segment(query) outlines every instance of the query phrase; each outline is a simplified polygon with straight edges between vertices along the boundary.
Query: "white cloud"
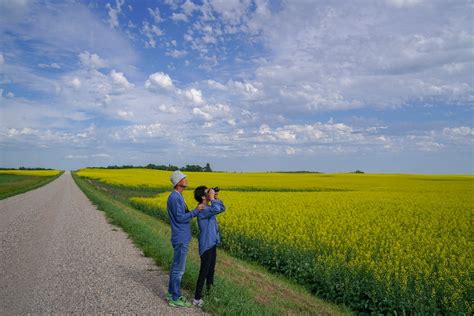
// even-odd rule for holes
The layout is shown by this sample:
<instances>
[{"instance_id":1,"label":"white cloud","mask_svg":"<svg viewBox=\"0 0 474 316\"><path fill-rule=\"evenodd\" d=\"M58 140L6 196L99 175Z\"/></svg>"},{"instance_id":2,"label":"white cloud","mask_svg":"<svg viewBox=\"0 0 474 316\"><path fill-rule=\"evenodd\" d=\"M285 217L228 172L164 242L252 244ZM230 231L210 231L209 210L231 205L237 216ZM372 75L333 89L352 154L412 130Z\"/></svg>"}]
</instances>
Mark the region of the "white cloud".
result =
<instances>
[{"instance_id":1,"label":"white cloud","mask_svg":"<svg viewBox=\"0 0 474 316\"><path fill-rule=\"evenodd\" d=\"M301 110L310 112L339 110L366 107L399 107L409 103L428 103L468 104L472 102L474 88L471 80L473 65L471 44L474 38L466 7L462 5L456 6L440 2L435 3L419 1L392 1L393 5L403 6L403 12L386 6L359 5L349 1L316 4L308 2L291 1L282 4L281 10L272 10L267 2L256 2L256 9L245 22L243 29L251 35L258 36L270 52L264 62L258 62L254 80L262 84L258 88L262 101L272 99L272 106L284 111ZM422 23L418 15L421 9L424 13ZM403 20L403 28L396 27Z\"/></svg>"},{"instance_id":2,"label":"white cloud","mask_svg":"<svg viewBox=\"0 0 474 316\"><path fill-rule=\"evenodd\" d=\"M461 127L445 128L443 129L443 133L444 135L449 137L456 138L474 136L474 129L470 127L464 126L459 126Z\"/></svg>"},{"instance_id":3,"label":"white cloud","mask_svg":"<svg viewBox=\"0 0 474 316\"><path fill-rule=\"evenodd\" d=\"M199 108L195 107L194 109L193 107L193 111L192 113L197 116L199 116L206 120L208 120L212 119L212 116L208 113L204 111Z\"/></svg>"},{"instance_id":4,"label":"white cloud","mask_svg":"<svg viewBox=\"0 0 474 316\"><path fill-rule=\"evenodd\" d=\"M288 130L277 130L279 131L275 131L275 135L278 139L286 141L292 141L296 139L296 136L292 131Z\"/></svg>"},{"instance_id":5,"label":"white cloud","mask_svg":"<svg viewBox=\"0 0 474 316\"><path fill-rule=\"evenodd\" d=\"M450 74L454 74L461 73L465 70L468 65L467 63L449 63L451 64L446 64L442 67Z\"/></svg>"},{"instance_id":6,"label":"white cloud","mask_svg":"<svg viewBox=\"0 0 474 316\"><path fill-rule=\"evenodd\" d=\"M58 131L54 131L49 129L39 129L27 127L22 128L7 128L0 131L0 141L7 139L13 139L18 145L23 144L29 147L40 147L44 148L56 144L66 144L77 143L78 141L77 137L71 133L67 133Z\"/></svg>"},{"instance_id":7,"label":"white cloud","mask_svg":"<svg viewBox=\"0 0 474 316\"><path fill-rule=\"evenodd\" d=\"M125 1L126 0L116 0L116 7L114 8L108 2L106 5L107 10L108 8L108 13L109 19L108 21L111 28L115 28L119 27L118 15L121 13L122 7Z\"/></svg>"},{"instance_id":8,"label":"white cloud","mask_svg":"<svg viewBox=\"0 0 474 316\"><path fill-rule=\"evenodd\" d=\"M0 89L0 99L4 98L3 97L7 98L11 98L10 99L15 97L15 94L14 93L10 91L11 92L7 92L3 89Z\"/></svg>"},{"instance_id":9,"label":"white cloud","mask_svg":"<svg viewBox=\"0 0 474 316\"><path fill-rule=\"evenodd\" d=\"M192 15L193 12L199 9L199 6L193 3L194 2L190 0L186 0L186 1L182 6L182 8L185 14L189 16Z\"/></svg>"},{"instance_id":10,"label":"white cloud","mask_svg":"<svg viewBox=\"0 0 474 316\"><path fill-rule=\"evenodd\" d=\"M258 88L255 87L255 85L249 82L245 82L239 81L229 80L225 85L221 83L214 80L208 80L204 82L211 88L215 90L228 91L246 96L256 96L259 92Z\"/></svg>"},{"instance_id":11,"label":"white cloud","mask_svg":"<svg viewBox=\"0 0 474 316\"><path fill-rule=\"evenodd\" d=\"M88 68L99 69L107 67L107 61L102 58L96 54L92 53L92 54L87 51L83 52L79 54L79 59L82 65Z\"/></svg>"},{"instance_id":12,"label":"white cloud","mask_svg":"<svg viewBox=\"0 0 474 316\"><path fill-rule=\"evenodd\" d=\"M16 14L14 10L2 7L5 1L0 1L0 27L5 34L12 34L8 37L2 37L2 48L9 47L17 47L14 51L3 51L5 58L10 62L10 55L15 62L23 59L22 46L18 46L26 38L33 39L34 44L28 47L28 53L38 57L27 61L27 65L37 60L45 64L50 64L54 61L65 69L70 69L71 55L78 55L82 52L89 51L99 55L108 62L108 66L125 70L131 71L131 65L137 61L137 54L132 42L128 39L127 35L109 27L108 23L88 5L82 2L70 1L55 2L53 6L36 1L29 1L23 7L22 14ZM7 1L9 7L14 6L18 8L18 4L13 5L14 1ZM19 53L14 58L15 50Z\"/></svg>"},{"instance_id":13,"label":"white cloud","mask_svg":"<svg viewBox=\"0 0 474 316\"><path fill-rule=\"evenodd\" d=\"M187 33L186 32L183 36L184 40L187 42L192 42L193 40L193 39L192 35L191 35Z\"/></svg>"},{"instance_id":14,"label":"white cloud","mask_svg":"<svg viewBox=\"0 0 474 316\"><path fill-rule=\"evenodd\" d=\"M287 147L285 150L287 155L294 155L296 152L296 150L292 147Z\"/></svg>"},{"instance_id":15,"label":"white cloud","mask_svg":"<svg viewBox=\"0 0 474 316\"><path fill-rule=\"evenodd\" d=\"M407 7L416 5L421 3L425 0L385 0L390 4L399 7Z\"/></svg>"},{"instance_id":16,"label":"white cloud","mask_svg":"<svg viewBox=\"0 0 474 316\"><path fill-rule=\"evenodd\" d=\"M68 83L75 89L79 89L81 86L81 82L79 78L77 77L73 77Z\"/></svg>"},{"instance_id":17,"label":"white cloud","mask_svg":"<svg viewBox=\"0 0 474 316\"><path fill-rule=\"evenodd\" d=\"M244 94L251 95L259 93L258 92L258 90L255 86L248 82L232 81L232 80L227 83L228 86L233 88L237 91Z\"/></svg>"},{"instance_id":18,"label":"white cloud","mask_svg":"<svg viewBox=\"0 0 474 316\"><path fill-rule=\"evenodd\" d=\"M124 118L130 118L134 117L134 113L132 111L128 111L120 110L116 113L121 117Z\"/></svg>"},{"instance_id":19,"label":"white cloud","mask_svg":"<svg viewBox=\"0 0 474 316\"><path fill-rule=\"evenodd\" d=\"M301 144L312 143L326 144L335 143L341 143L352 144L356 142L364 142L368 137L359 133L355 133L352 127L342 123L324 123L318 122L313 124L305 124L299 125L295 124L291 125L286 125L272 129L266 124L260 125L258 132L261 141L267 141L287 143L297 143Z\"/></svg>"},{"instance_id":20,"label":"white cloud","mask_svg":"<svg viewBox=\"0 0 474 316\"><path fill-rule=\"evenodd\" d=\"M174 58L179 58L183 57L187 55L187 52L184 50L179 50L175 49L171 51L169 51L165 54Z\"/></svg>"},{"instance_id":21,"label":"white cloud","mask_svg":"<svg viewBox=\"0 0 474 316\"><path fill-rule=\"evenodd\" d=\"M7 135L8 137L12 137L22 135L37 135L41 132L39 130L26 127L26 128L19 129L13 128L9 128L7 131Z\"/></svg>"},{"instance_id":22,"label":"white cloud","mask_svg":"<svg viewBox=\"0 0 474 316\"><path fill-rule=\"evenodd\" d=\"M429 152L434 152L438 151L444 147L444 145L434 141L427 139L429 140L422 140L418 141L415 143L418 147L419 150Z\"/></svg>"},{"instance_id":23,"label":"white cloud","mask_svg":"<svg viewBox=\"0 0 474 316\"><path fill-rule=\"evenodd\" d=\"M144 23L143 21L143 26L141 32L146 36L148 40L145 43L145 47L149 48L150 47L155 48L156 46L156 40L155 38L164 35L163 31L158 27L160 26L153 24L148 23L150 22L145 21Z\"/></svg>"},{"instance_id":24,"label":"white cloud","mask_svg":"<svg viewBox=\"0 0 474 316\"><path fill-rule=\"evenodd\" d=\"M164 20L163 19L160 15L160 11L158 7L157 7L154 9L148 8L149 15L150 14L153 18L155 23L159 24L160 23Z\"/></svg>"},{"instance_id":25,"label":"white cloud","mask_svg":"<svg viewBox=\"0 0 474 316\"><path fill-rule=\"evenodd\" d=\"M164 3L168 5L173 10L177 10L178 8L178 6L181 1L182 0L164 0Z\"/></svg>"},{"instance_id":26,"label":"white cloud","mask_svg":"<svg viewBox=\"0 0 474 316\"><path fill-rule=\"evenodd\" d=\"M89 155L76 155L68 154L70 155L66 155L65 158L68 159L88 159L89 157Z\"/></svg>"},{"instance_id":27,"label":"white cloud","mask_svg":"<svg viewBox=\"0 0 474 316\"><path fill-rule=\"evenodd\" d=\"M42 63L41 63L37 65L39 66L37 67L44 68L48 68L61 69L61 66L59 64L55 63L48 64Z\"/></svg>"},{"instance_id":28,"label":"white cloud","mask_svg":"<svg viewBox=\"0 0 474 316\"><path fill-rule=\"evenodd\" d=\"M187 22L188 20L188 18L186 14L182 13L173 13L171 17L172 20L176 22Z\"/></svg>"},{"instance_id":29,"label":"white cloud","mask_svg":"<svg viewBox=\"0 0 474 316\"><path fill-rule=\"evenodd\" d=\"M114 70L112 70L110 74L111 77L113 82L117 85L125 88L129 88L133 86L134 85L130 84L122 72L117 72Z\"/></svg>"},{"instance_id":30,"label":"white cloud","mask_svg":"<svg viewBox=\"0 0 474 316\"><path fill-rule=\"evenodd\" d=\"M150 75L148 79L147 79L145 83L145 87L148 89L152 89L157 87L167 89L173 89L174 87L172 80L168 74L161 72L157 72L155 73Z\"/></svg>"},{"instance_id":31,"label":"white cloud","mask_svg":"<svg viewBox=\"0 0 474 316\"><path fill-rule=\"evenodd\" d=\"M97 129L96 125L95 124L91 124L90 126L84 129L82 133L77 133L76 136L80 138L92 138L96 135Z\"/></svg>"},{"instance_id":32,"label":"white cloud","mask_svg":"<svg viewBox=\"0 0 474 316\"><path fill-rule=\"evenodd\" d=\"M0 52L0 65L3 65L5 61L5 59L2 52L1 54Z\"/></svg>"},{"instance_id":33,"label":"white cloud","mask_svg":"<svg viewBox=\"0 0 474 316\"><path fill-rule=\"evenodd\" d=\"M69 154L64 157L67 159L82 159L99 158L113 158L109 154L101 153L97 154L87 155L77 155Z\"/></svg>"},{"instance_id":34,"label":"white cloud","mask_svg":"<svg viewBox=\"0 0 474 316\"><path fill-rule=\"evenodd\" d=\"M141 140L144 138L153 138L164 135L164 131L160 123L154 123L152 124L141 124L129 126L125 129L125 136L126 136L136 142Z\"/></svg>"},{"instance_id":35,"label":"white cloud","mask_svg":"<svg viewBox=\"0 0 474 316\"><path fill-rule=\"evenodd\" d=\"M126 111L135 111L134 107L136 103L145 102L149 107L151 102L147 99L150 93L141 86L137 88L134 84L130 82L125 74L114 69L105 74L94 69L80 69L80 70L72 72L69 75L62 77L63 83L59 92L58 97L66 108L91 112L94 116L118 118L117 113L119 110Z\"/></svg>"},{"instance_id":36,"label":"white cloud","mask_svg":"<svg viewBox=\"0 0 474 316\"><path fill-rule=\"evenodd\" d=\"M107 154L101 153L98 154L94 154L90 156L93 158L111 158L113 157Z\"/></svg>"},{"instance_id":37,"label":"white cloud","mask_svg":"<svg viewBox=\"0 0 474 316\"><path fill-rule=\"evenodd\" d=\"M228 105L224 104L216 103L218 104L207 104L200 107L194 107L192 111L193 115L197 116L205 120L209 121L213 119L216 120L212 123L212 127L216 125L222 127L226 125L231 126L236 126L237 124L235 118L232 117L232 109ZM206 127L211 127L210 123Z\"/></svg>"},{"instance_id":38,"label":"white cloud","mask_svg":"<svg viewBox=\"0 0 474 316\"><path fill-rule=\"evenodd\" d=\"M203 104L204 102L203 97L202 99L202 94L201 90L200 90L192 88L188 90L186 90L183 92L185 97L189 100L197 104Z\"/></svg>"},{"instance_id":39,"label":"white cloud","mask_svg":"<svg viewBox=\"0 0 474 316\"><path fill-rule=\"evenodd\" d=\"M164 104L162 104L158 107L161 112L168 113L173 113L171 114L177 113L177 111L175 107L173 106L168 106Z\"/></svg>"},{"instance_id":40,"label":"white cloud","mask_svg":"<svg viewBox=\"0 0 474 316\"><path fill-rule=\"evenodd\" d=\"M213 89L220 90L224 91L227 90L227 86L214 80L207 80L206 82L209 87Z\"/></svg>"},{"instance_id":41,"label":"white cloud","mask_svg":"<svg viewBox=\"0 0 474 316\"><path fill-rule=\"evenodd\" d=\"M271 133L270 131L270 127L266 124L262 124L259 128L259 133L262 135L266 135Z\"/></svg>"},{"instance_id":42,"label":"white cloud","mask_svg":"<svg viewBox=\"0 0 474 316\"><path fill-rule=\"evenodd\" d=\"M241 20L249 6L251 2L248 0L228 0L224 1L220 0L209 0L212 7L222 18L225 22L234 25L238 24Z\"/></svg>"}]
</instances>

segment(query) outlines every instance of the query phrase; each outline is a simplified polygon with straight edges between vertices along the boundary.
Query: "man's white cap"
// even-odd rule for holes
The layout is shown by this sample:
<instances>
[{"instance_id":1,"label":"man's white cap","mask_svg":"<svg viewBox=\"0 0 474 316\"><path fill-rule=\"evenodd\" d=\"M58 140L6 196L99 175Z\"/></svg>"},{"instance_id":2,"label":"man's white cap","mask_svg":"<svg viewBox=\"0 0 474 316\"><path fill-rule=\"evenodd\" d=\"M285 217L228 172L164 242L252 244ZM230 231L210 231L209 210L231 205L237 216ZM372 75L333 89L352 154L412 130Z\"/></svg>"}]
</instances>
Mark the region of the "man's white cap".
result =
<instances>
[{"instance_id":1,"label":"man's white cap","mask_svg":"<svg viewBox=\"0 0 474 316\"><path fill-rule=\"evenodd\" d=\"M183 178L186 178L186 175L181 172L182 171L177 170L173 172L170 178L171 183L172 182L174 188Z\"/></svg>"}]
</instances>

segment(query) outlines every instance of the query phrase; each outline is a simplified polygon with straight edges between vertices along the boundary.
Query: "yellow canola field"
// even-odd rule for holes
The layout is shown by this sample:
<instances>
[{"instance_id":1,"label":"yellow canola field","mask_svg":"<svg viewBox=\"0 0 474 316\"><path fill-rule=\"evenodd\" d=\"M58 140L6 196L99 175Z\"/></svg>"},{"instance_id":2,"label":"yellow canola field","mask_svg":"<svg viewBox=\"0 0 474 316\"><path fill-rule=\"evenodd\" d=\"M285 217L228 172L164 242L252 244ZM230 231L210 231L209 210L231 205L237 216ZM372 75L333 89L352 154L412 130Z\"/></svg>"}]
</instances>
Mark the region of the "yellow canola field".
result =
<instances>
[{"instance_id":1,"label":"yellow canola field","mask_svg":"<svg viewBox=\"0 0 474 316\"><path fill-rule=\"evenodd\" d=\"M319 174L253 173L189 173L188 177L192 188L202 184L222 187L220 198L226 203L227 211L218 217L224 247L237 256L259 262L270 270L282 273L321 296L346 305L359 312L396 313L447 314L460 313L473 314L472 294L474 289L472 280L474 244L473 232L474 176ZM78 174L111 184L170 190L169 172L141 169L117 170L83 169ZM166 200L169 193L165 191L152 198L135 197L130 199L137 208L166 220ZM189 208L195 207L191 188L184 193Z\"/></svg>"},{"instance_id":2,"label":"yellow canola field","mask_svg":"<svg viewBox=\"0 0 474 316\"><path fill-rule=\"evenodd\" d=\"M58 170L0 170L0 174L10 174L19 175L38 176L54 176L60 173L62 171Z\"/></svg>"},{"instance_id":3,"label":"yellow canola field","mask_svg":"<svg viewBox=\"0 0 474 316\"><path fill-rule=\"evenodd\" d=\"M224 236L225 247L238 250L242 241L256 240L269 245L260 247L261 252L278 246L314 254L312 262L321 266L337 265L342 269L357 269L362 267L373 276L375 283L397 284L401 291L420 298L429 287L433 292L433 296L441 295L440 302L450 311L457 310L460 305L468 304L465 299L472 286L469 282L470 274L474 269L472 258L474 247L472 235L472 198L468 191L451 194L428 193L356 192L250 192L222 191L221 196L228 210L217 218ZM163 193L154 198L131 198L134 203L165 210L168 193ZM189 206L195 206L191 191L187 191L184 196Z\"/></svg>"},{"instance_id":4,"label":"yellow canola field","mask_svg":"<svg viewBox=\"0 0 474 316\"><path fill-rule=\"evenodd\" d=\"M474 182L474 176L455 175L451 176L425 175L371 174L328 174L306 173L254 173L196 172L183 172L187 175L189 182L189 188L192 189L200 185L215 186L225 189L244 191L267 191L271 190L282 191L340 191L355 190L378 191L412 191L414 187L419 191L444 191L447 185L449 191L456 190L458 182L467 183L473 188ZM77 172L78 176L94 179L112 185L138 187L161 190L166 189L171 189L170 177L173 172L167 171L138 168L128 169L111 169L85 168Z\"/></svg>"}]
</instances>

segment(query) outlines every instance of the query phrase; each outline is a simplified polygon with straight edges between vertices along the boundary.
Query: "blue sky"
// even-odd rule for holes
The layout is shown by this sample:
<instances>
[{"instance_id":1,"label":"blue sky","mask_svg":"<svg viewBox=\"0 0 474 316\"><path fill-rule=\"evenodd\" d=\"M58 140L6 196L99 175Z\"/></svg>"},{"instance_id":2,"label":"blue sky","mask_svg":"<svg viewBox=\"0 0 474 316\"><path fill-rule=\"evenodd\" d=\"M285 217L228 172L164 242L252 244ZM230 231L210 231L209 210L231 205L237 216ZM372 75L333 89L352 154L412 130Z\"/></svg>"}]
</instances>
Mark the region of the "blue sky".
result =
<instances>
[{"instance_id":1,"label":"blue sky","mask_svg":"<svg viewBox=\"0 0 474 316\"><path fill-rule=\"evenodd\" d=\"M474 6L471 1L434 1L412 0L358 1L171 0L161 1L50 1L0 0L0 167L36 166L68 169L119 164L210 164L216 170L244 171L307 170L329 172L344 172L359 169L369 172L400 173L473 173L474 37Z\"/></svg>"}]
</instances>

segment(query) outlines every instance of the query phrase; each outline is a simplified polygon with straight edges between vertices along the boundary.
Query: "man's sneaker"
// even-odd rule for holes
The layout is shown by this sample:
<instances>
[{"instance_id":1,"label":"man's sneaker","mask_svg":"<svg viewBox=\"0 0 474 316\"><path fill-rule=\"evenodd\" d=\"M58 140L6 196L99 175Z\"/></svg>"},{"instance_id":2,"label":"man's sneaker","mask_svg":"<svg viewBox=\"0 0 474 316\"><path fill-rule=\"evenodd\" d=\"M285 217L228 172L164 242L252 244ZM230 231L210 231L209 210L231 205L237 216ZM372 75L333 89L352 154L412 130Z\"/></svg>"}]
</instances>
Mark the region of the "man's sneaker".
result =
<instances>
[{"instance_id":1,"label":"man's sneaker","mask_svg":"<svg viewBox=\"0 0 474 316\"><path fill-rule=\"evenodd\" d=\"M182 296L175 300L171 299L169 302L169 305L173 307L189 308L192 307L192 304L188 302L184 296Z\"/></svg>"},{"instance_id":2,"label":"man's sneaker","mask_svg":"<svg viewBox=\"0 0 474 316\"><path fill-rule=\"evenodd\" d=\"M198 307L202 307L204 305L204 301L202 299L196 300L198 299L193 299L193 305Z\"/></svg>"},{"instance_id":3,"label":"man's sneaker","mask_svg":"<svg viewBox=\"0 0 474 316\"><path fill-rule=\"evenodd\" d=\"M172 294L171 293L167 293L166 295L166 299L167 301L171 301L172 299Z\"/></svg>"}]
</instances>

